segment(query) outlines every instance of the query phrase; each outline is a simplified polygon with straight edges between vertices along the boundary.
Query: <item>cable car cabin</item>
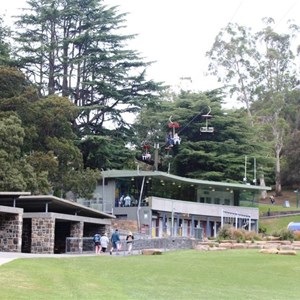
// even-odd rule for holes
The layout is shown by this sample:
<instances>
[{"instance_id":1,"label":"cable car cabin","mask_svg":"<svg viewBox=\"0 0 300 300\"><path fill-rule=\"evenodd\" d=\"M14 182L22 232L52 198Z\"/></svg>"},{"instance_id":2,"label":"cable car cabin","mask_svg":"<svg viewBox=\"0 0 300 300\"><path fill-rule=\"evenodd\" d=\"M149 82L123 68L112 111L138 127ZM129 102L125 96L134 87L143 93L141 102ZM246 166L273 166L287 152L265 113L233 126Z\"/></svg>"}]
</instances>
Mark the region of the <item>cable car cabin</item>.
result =
<instances>
[{"instance_id":1,"label":"cable car cabin","mask_svg":"<svg viewBox=\"0 0 300 300\"><path fill-rule=\"evenodd\" d=\"M201 127L200 130L200 132L205 133L213 133L214 131L214 127Z\"/></svg>"},{"instance_id":2,"label":"cable car cabin","mask_svg":"<svg viewBox=\"0 0 300 300\"><path fill-rule=\"evenodd\" d=\"M300 231L300 222L290 222L288 225L287 229L293 231Z\"/></svg>"}]
</instances>

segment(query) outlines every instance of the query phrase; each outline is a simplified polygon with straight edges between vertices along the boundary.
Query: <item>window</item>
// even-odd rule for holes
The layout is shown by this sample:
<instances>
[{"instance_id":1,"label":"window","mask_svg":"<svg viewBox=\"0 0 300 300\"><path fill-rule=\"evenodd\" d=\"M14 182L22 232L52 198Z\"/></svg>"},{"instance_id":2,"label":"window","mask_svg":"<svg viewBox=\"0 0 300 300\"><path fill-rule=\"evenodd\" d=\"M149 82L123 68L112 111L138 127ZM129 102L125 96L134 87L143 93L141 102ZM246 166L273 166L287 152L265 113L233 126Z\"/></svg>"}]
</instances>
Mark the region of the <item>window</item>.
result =
<instances>
[{"instance_id":1,"label":"window","mask_svg":"<svg viewBox=\"0 0 300 300\"><path fill-rule=\"evenodd\" d=\"M230 205L230 199L224 199L224 204L226 205Z\"/></svg>"},{"instance_id":2,"label":"window","mask_svg":"<svg viewBox=\"0 0 300 300\"><path fill-rule=\"evenodd\" d=\"M211 203L211 197L206 197L206 203Z\"/></svg>"},{"instance_id":3,"label":"window","mask_svg":"<svg viewBox=\"0 0 300 300\"><path fill-rule=\"evenodd\" d=\"M216 204L220 204L220 198L214 198L214 203Z\"/></svg>"}]
</instances>

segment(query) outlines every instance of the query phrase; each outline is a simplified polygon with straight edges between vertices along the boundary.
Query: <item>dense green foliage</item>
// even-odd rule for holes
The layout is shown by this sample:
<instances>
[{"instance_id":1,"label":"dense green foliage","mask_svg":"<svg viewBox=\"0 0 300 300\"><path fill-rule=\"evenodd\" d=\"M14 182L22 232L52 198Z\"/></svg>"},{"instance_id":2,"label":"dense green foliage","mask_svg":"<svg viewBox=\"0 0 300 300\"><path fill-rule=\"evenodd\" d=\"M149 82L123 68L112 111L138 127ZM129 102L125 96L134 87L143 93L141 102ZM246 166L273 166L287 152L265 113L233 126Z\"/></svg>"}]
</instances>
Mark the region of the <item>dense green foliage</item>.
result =
<instances>
[{"instance_id":1,"label":"dense green foliage","mask_svg":"<svg viewBox=\"0 0 300 300\"><path fill-rule=\"evenodd\" d=\"M119 13L116 7L107 7L100 1L68 1L30 0L22 15L18 16L16 24L19 28L15 33L15 46L11 53L7 41L9 30L0 24L0 36L1 42L0 55L4 62L0 72L0 106L5 115L15 114L21 121L20 125L24 131L18 159L26 162L32 168L33 178L30 185L25 183L8 185L7 181L3 182L2 189L14 189L29 190L33 193L47 193L52 189L56 195L63 196L69 189L77 196L90 197L100 174L99 169L118 168L132 165L134 160L133 153L125 147L133 133L130 122L126 118L126 113L137 113L141 107L155 105L162 88L161 84L146 80L146 67L150 64L142 59L136 51L128 49L126 43L135 35L121 35L119 29L124 28L125 14ZM14 57L14 64L20 69L8 68L10 55Z\"/></svg>"},{"instance_id":2,"label":"dense green foliage","mask_svg":"<svg viewBox=\"0 0 300 300\"><path fill-rule=\"evenodd\" d=\"M128 123L123 113L137 113L141 107L154 103L162 87L157 83L147 80L145 69L149 64L141 59L136 51L128 49L126 43L135 35L123 35L118 29L123 28L126 14L118 13L117 7L106 7L102 1L89 0L85 1L32 0L28 1L29 7L23 15L19 16L17 23L19 27L17 34L19 64L29 77L37 86L41 95L61 94L68 97L79 108L76 123L76 128L81 136L93 134L104 135L103 128L108 121L112 123L118 128L127 127Z\"/></svg>"},{"instance_id":3,"label":"dense green foliage","mask_svg":"<svg viewBox=\"0 0 300 300\"><path fill-rule=\"evenodd\" d=\"M211 60L210 69L226 86L220 90L201 92L182 92L178 95L168 94L162 84L147 79L146 71L150 63L143 60L135 50L128 49L127 42L136 36L124 33L126 14L118 12L118 7L108 7L101 1L29 0L27 8L17 19L15 32L4 26L0 18L0 100L2 135L15 138L7 139L1 155L3 175L2 189L15 189L29 190L34 193L45 193L51 189L60 196L71 190L78 196L90 197L93 187L99 176L99 169L136 168L136 158L141 159L146 144L153 158L143 166L154 169L154 145L160 145L157 165L158 169L179 175L208 180L256 183L262 178L269 186L275 182L277 194L281 192L281 183L297 186L299 179L299 149L297 141L300 130L299 90L293 88L296 84L297 72L294 65L296 55L292 50L292 42L298 31L298 26L292 24L287 30L287 34L279 34L272 19L265 19L263 29L253 34L250 29L237 24L230 24L220 31L208 55ZM176 131L180 135L181 144L168 149L166 140L171 120L180 124ZM244 104L246 108L231 110L222 109L223 100L230 94ZM13 162L7 160L9 143L18 142ZM205 116L211 108L211 116L207 125L213 129L213 133L200 132L200 128L206 126ZM10 135L7 123L10 117L16 118L14 135ZM9 33L14 32L14 48L10 48ZM137 116L135 123L131 125L133 116Z\"/></svg>"},{"instance_id":4,"label":"dense green foliage","mask_svg":"<svg viewBox=\"0 0 300 300\"><path fill-rule=\"evenodd\" d=\"M140 151L142 151L142 145L147 144L160 143L160 154L161 168L166 171L170 162L171 171L179 175L184 176L209 180L222 181L242 182L245 170L245 156L248 156L247 167L251 170L248 174L248 181L253 182L254 178L253 168L254 170L253 160L255 157L258 171L256 175L261 176L263 173L268 182L271 184L270 171L273 161L267 157L269 149L266 144L258 141L254 128L250 126L248 117L244 110L226 110L221 108L222 95L217 93L189 93L183 92L171 101L162 101L159 108L147 109L142 111L136 123L136 129L139 139L137 142L140 146ZM166 136L169 130L168 126L168 122L170 115L174 121L179 123L180 127L176 130L181 138L181 144L173 147L170 151L166 151ZM200 131L201 127L206 126L204 116L208 111L210 106L212 117L209 121L209 126L214 128L214 133L204 133Z\"/></svg>"},{"instance_id":5,"label":"dense green foliage","mask_svg":"<svg viewBox=\"0 0 300 300\"><path fill-rule=\"evenodd\" d=\"M299 299L300 294L298 281L294 278L299 277L299 255L294 256L262 254L255 250L198 251L192 250L168 252L161 255L150 256L138 255L125 257L121 256L104 256L57 258L43 258L19 259L10 263L0 266L0 282L1 286L0 295L1 299L45 299L45 294L47 299L129 299L134 300L153 299L246 299L289 299Z\"/></svg>"}]
</instances>

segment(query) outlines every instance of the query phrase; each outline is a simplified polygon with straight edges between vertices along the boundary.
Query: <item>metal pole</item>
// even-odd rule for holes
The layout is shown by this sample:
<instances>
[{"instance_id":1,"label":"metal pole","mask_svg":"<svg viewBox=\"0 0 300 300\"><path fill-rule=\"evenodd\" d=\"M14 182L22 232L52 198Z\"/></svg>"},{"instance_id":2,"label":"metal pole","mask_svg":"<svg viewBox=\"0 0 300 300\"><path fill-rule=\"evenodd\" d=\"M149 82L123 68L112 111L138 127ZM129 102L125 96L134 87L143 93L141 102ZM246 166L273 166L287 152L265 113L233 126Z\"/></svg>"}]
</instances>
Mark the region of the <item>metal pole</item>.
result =
<instances>
[{"instance_id":1,"label":"metal pole","mask_svg":"<svg viewBox=\"0 0 300 300\"><path fill-rule=\"evenodd\" d=\"M139 233L141 231L140 216L141 203L144 187L145 177L144 175L142 182L142 184L140 192L138 204L137 211L137 221L138 229Z\"/></svg>"},{"instance_id":2,"label":"metal pole","mask_svg":"<svg viewBox=\"0 0 300 300\"><path fill-rule=\"evenodd\" d=\"M172 203L171 218L171 235L173 238L174 232L174 210L173 205L173 201L172 199Z\"/></svg>"},{"instance_id":3,"label":"metal pole","mask_svg":"<svg viewBox=\"0 0 300 300\"><path fill-rule=\"evenodd\" d=\"M247 156L245 156L245 171L244 178L246 184L247 181Z\"/></svg>"},{"instance_id":4,"label":"metal pole","mask_svg":"<svg viewBox=\"0 0 300 300\"><path fill-rule=\"evenodd\" d=\"M104 195L105 183L105 178L102 174L102 206L103 204L102 208L103 212L107 213L106 212L106 207L104 199ZM115 205L112 205L112 215L113 213L113 206Z\"/></svg>"},{"instance_id":5,"label":"metal pole","mask_svg":"<svg viewBox=\"0 0 300 300\"><path fill-rule=\"evenodd\" d=\"M299 206L299 192L298 188L296 192L297 202L297 209Z\"/></svg>"},{"instance_id":6,"label":"metal pole","mask_svg":"<svg viewBox=\"0 0 300 300\"><path fill-rule=\"evenodd\" d=\"M154 146L155 151L154 154L154 167L155 171L158 171L158 155L159 147L159 143L155 143Z\"/></svg>"},{"instance_id":7,"label":"metal pole","mask_svg":"<svg viewBox=\"0 0 300 300\"><path fill-rule=\"evenodd\" d=\"M257 181L256 176L256 159L254 156L254 180L253 181L256 186Z\"/></svg>"}]
</instances>

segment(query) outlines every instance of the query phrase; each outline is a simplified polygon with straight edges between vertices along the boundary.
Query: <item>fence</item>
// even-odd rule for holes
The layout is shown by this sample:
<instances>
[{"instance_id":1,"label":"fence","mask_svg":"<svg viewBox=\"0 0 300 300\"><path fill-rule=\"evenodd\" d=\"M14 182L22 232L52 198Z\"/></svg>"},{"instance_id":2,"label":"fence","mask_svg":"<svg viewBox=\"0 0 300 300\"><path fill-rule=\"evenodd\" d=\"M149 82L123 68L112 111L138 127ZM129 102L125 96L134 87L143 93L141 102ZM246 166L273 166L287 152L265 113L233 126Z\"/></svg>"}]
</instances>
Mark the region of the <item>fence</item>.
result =
<instances>
[{"instance_id":1,"label":"fence","mask_svg":"<svg viewBox=\"0 0 300 300\"><path fill-rule=\"evenodd\" d=\"M179 237L153 238L145 237L141 235L135 235L135 239L133 243L132 251L139 253L144 249L159 249L163 251L183 249L193 249L199 240L195 239ZM90 253L94 253L94 243L92 237L80 238L70 237L66 237L66 254ZM124 236L121 236L120 247L120 252L125 255L127 252L127 244ZM110 249L111 245L107 248Z\"/></svg>"}]
</instances>

